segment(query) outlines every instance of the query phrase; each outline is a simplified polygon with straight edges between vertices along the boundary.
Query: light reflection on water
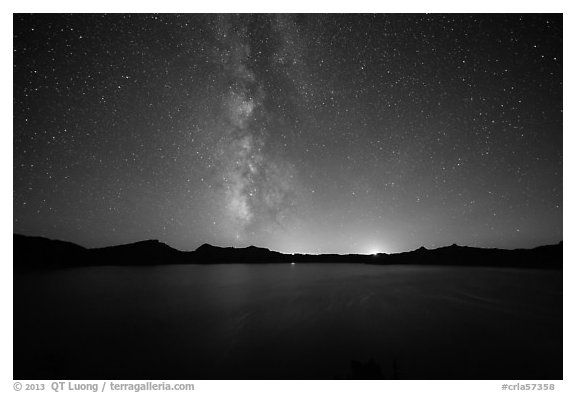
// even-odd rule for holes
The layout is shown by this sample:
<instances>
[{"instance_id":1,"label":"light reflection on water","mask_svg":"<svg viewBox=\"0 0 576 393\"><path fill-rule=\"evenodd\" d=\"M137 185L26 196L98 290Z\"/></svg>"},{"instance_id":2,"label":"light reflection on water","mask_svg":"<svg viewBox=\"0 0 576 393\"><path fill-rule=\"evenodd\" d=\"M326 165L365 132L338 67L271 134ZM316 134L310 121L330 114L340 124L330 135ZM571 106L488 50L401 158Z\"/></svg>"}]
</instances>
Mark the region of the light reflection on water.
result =
<instances>
[{"instance_id":1,"label":"light reflection on water","mask_svg":"<svg viewBox=\"0 0 576 393\"><path fill-rule=\"evenodd\" d=\"M557 370L562 344L562 272L549 271L481 268L382 266L339 264L225 265L209 266L125 267L99 267L15 276L15 327L21 325L27 343L15 342L15 347L39 340L38 345L59 348L56 361L62 369L79 371L67 357L77 354L78 349L120 351L123 355L92 366L110 378L131 363L149 378L181 377L186 372L185 378L340 378L349 376L350 360L374 359L381 365L383 377L391 377L392 363L396 363L399 378L483 378L488 374L501 379L523 376L549 375ZM62 327L49 339L35 335L39 328Z\"/></svg>"}]
</instances>

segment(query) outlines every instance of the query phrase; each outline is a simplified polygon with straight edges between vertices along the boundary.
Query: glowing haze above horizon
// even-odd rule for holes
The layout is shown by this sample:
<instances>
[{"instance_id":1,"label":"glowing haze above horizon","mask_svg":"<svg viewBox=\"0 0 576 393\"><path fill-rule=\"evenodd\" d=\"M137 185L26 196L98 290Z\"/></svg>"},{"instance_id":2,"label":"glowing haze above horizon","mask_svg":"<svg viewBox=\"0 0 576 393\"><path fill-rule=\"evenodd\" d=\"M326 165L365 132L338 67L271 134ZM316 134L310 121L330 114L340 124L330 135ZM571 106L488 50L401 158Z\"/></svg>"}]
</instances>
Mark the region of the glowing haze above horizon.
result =
<instances>
[{"instance_id":1,"label":"glowing haze above horizon","mask_svg":"<svg viewBox=\"0 0 576 393\"><path fill-rule=\"evenodd\" d=\"M181 250L192 250L204 243L235 247L255 245L285 252L320 253L360 253L395 252L453 244L505 248L530 247L562 241L562 15L29 15L15 14L14 23L14 232L71 241L92 248L155 238Z\"/></svg>"}]
</instances>

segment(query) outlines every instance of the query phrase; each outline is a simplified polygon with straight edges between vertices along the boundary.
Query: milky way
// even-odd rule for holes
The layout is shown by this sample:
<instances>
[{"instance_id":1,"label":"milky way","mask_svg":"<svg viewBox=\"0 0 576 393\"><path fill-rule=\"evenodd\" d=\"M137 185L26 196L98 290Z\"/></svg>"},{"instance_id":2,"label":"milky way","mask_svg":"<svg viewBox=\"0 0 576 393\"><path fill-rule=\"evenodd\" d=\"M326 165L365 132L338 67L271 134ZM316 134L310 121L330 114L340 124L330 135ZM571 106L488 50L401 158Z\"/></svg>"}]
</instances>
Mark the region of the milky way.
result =
<instances>
[{"instance_id":1,"label":"milky way","mask_svg":"<svg viewBox=\"0 0 576 393\"><path fill-rule=\"evenodd\" d=\"M14 232L73 241L86 246L100 246L156 238L180 249L193 249L206 242L224 246L258 245L286 252L393 252L455 243L483 247L530 247L562 240L562 63L562 15L347 15L268 15L264 14L218 15L68 15L14 15Z\"/></svg>"},{"instance_id":2,"label":"milky way","mask_svg":"<svg viewBox=\"0 0 576 393\"><path fill-rule=\"evenodd\" d=\"M246 17L238 16L219 16L215 23L215 33L218 44L214 54L216 65L221 68L223 74L228 82L222 95L222 126L216 132L221 133L215 147L215 156L220 168L218 175L222 181L224 203L237 238L242 238L246 231L253 233L260 230L275 229L268 226L281 225L290 210L296 206L295 172L292 165L281 160L268 152L267 143L270 133L274 133L274 113L265 108L266 90L251 68L250 60L251 48Z\"/></svg>"}]
</instances>

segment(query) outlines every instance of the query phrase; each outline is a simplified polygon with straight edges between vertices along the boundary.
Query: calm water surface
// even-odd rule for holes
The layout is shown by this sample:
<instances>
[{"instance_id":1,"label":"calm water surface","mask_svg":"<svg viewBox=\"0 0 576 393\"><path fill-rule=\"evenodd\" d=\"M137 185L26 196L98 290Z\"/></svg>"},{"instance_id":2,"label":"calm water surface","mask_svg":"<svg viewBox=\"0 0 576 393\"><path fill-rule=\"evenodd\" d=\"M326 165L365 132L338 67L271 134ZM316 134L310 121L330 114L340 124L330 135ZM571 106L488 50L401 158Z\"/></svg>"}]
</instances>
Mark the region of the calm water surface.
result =
<instances>
[{"instance_id":1,"label":"calm water surface","mask_svg":"<svg viewBox=\"0 0 576 393\"><path fill-rule=\"evenodd\" d=\"M39 273L21 273L14 276L14 378L199 379L325 379L354 377L351 361L366 363L371 359L378 365L381 378L420 379L562 379L562 271L440 267L402 267L338 264L266 265L169 266L165 267L95 267Z\"/></svg>"}]
</instances>

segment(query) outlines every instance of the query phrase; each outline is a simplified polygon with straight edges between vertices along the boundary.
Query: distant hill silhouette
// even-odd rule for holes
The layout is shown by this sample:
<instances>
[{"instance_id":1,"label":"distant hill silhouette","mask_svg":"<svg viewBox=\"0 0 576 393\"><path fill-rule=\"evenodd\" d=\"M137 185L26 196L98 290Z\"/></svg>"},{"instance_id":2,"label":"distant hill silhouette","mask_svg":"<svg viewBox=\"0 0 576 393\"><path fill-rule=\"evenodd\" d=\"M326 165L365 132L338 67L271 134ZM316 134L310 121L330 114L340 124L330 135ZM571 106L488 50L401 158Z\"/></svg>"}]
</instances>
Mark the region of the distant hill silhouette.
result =
<instances>
[{"instance_id":1,"label":"distant hill silhouette","mask_svg":"<svg viewBox=\"0 0 576 393\"><path fill-rule=\"evenodd\" d=\"M179 251L157 240L149 240L128 244L102 248L88 249L72 243L38 237L32 237L14 234L14 270L30 269L114 265L125 266L182 264L260 263L361 263L383 265L431 265L507 267L553 269L562 269L563 244L550 245L529 249L518 249L512 250L479 248L454 245L430 250L423 247L413 251L394 254L359 255L355 254L344 255L332 254L313 255L301 254L284 254L264 248L250 246L245 248L221 247L204 244L194 251Z\"/></svg>"},{"instance_id":2,"label":"distant hill silhouette","mask_svg":"<svg viewBox=\"0 0 576 393\"><path fill-rule=\"evenodd\" d=\"M77 263L84 264L89 254L89 250L73 243L56 240L52 240L41 237L30 237L19 235L13 235L14 269L27 268L36 268L72 266Z\"/></svg>"}]
</instances>

